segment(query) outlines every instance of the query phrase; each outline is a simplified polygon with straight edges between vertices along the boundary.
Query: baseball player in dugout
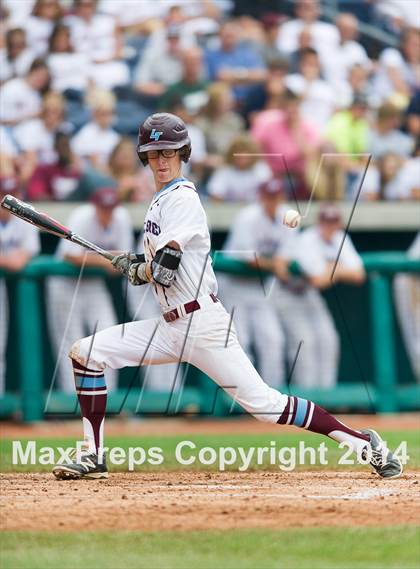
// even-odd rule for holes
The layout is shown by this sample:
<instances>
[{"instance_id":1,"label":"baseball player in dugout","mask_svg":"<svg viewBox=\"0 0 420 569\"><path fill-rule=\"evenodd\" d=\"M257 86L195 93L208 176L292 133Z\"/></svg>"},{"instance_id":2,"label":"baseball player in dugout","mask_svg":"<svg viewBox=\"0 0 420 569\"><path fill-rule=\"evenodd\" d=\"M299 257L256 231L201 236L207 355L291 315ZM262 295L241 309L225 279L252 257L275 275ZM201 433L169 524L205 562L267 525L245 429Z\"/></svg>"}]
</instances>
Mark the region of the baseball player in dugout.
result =
<instances>
[{"instance_id":1,"label":"baseball player in dugout","mask_svg":"<svg viewBox=\"0 0 420 569\"><path fill-rule=\"evenodd\" d=\"M210 236L205 212L194 184L182 176L182 163L190 160L191 144L185 124L177 116L160 112L147 118L140 128L138 150L139 159L151 168L157 190L146 214L144 226L144 258L128 253L117 255L111 262L135 286L151 286L160 304L162 315L158 318L132 322L105 329L92 336L77 340L72 347L69 354L73 364L76 388L81 409L86 447L82 453L76 453L73 463L56 465L52 471L57 478L107 478L108 474L103 441L107 394L105 371L130 366L161 364L181 361L192 364L210 377L247 411L261 421L292 425L331 437L338 442L346 441L363 457L370 456L370 465L382 478L394 478L401 474L402 466L398 458L390 451L377 433L372 430L357 431L348 427L313 402L284 394L266 384L253 366L238 341L235 328L230 325L230 316L217 297L217 284L210 256Z\"/></svg>"}]
</instances>

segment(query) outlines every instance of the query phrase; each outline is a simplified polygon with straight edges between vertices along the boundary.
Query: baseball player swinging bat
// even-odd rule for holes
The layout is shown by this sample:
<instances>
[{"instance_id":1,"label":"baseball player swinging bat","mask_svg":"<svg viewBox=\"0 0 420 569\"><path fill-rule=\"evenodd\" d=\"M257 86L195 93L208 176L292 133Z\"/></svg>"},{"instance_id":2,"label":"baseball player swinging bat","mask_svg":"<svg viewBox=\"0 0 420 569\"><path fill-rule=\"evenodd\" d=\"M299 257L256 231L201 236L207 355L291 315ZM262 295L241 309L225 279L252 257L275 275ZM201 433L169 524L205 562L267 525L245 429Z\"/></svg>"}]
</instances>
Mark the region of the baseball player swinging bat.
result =
<instances>
[{"instance_id":1,"label":"baseball player swinging bat","mask_svg":"<svg viewBox=\"0 0 420 569\"><path fill-rule=\"evenodd\" d=\"M115 257L112 253L103 249L73 232L68 228L46 214L38 211L31 205L20 200L10 195L6 195L1 202L1 206L9 211L14 215L46 232L56 235L61 238L71 241L87 249L95 252L107 259L111 261Z\"/></svg>"}]
</instances>

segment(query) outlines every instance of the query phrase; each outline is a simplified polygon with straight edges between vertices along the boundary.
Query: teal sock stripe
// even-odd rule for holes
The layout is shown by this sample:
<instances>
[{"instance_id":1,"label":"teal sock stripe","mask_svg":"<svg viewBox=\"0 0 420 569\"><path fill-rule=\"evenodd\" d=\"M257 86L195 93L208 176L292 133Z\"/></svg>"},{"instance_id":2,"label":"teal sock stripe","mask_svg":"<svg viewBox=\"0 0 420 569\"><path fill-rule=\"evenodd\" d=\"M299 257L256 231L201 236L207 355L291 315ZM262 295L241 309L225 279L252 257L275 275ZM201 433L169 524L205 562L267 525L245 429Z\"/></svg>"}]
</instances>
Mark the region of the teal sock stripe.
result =
<instances>
[{"instance_id":1,"label":"teal sock stripe","mask_svg":"<svg viewBox=\"0 0 420 569\"><path fill-rule=\"evenodd\" d=\"M299 427L303 426L308 407L309 403L309 401L305 399L297 398L296 399L297 403L297 407L294 421L293 422L294 425Z\"/></svg>"},{"instance_id":2,"label":"teal sock stripe","mask_svg":"<svg viewBox=\"0 0 420 569\"><path fill-rule=\"evenodd\" d=\"M75 383L77 388L105 388L106 386L105 378L103 375L98 377L92 378L82 376L84 375L79 375L75 374Z\"/></svg>"}]
</instances>

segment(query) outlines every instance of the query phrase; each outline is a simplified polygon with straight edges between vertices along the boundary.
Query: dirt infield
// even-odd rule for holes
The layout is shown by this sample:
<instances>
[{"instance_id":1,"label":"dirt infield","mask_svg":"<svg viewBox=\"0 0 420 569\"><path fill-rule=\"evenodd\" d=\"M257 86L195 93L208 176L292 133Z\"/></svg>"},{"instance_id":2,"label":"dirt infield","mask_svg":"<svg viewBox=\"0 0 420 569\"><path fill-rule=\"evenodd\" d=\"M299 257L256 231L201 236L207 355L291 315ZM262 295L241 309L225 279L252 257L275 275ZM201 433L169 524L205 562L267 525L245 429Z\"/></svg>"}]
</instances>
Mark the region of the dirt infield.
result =
<instances>
[{"instance_id":1,"label":"dirt infield","mask_svg":"<svg viewBox=\"0 0 420 569\"><path fill-rule=\"evenodd\" d=\"M420 472L407 472L401 479L386 482L369 473L330 472L278 472L227 472L207 473L203 472L115 473L106 481L55 481L51 474L0 474L1 492L1 529L6 530L58 530L69 531L111 529L126 530L195 530L253 528L277 528L318 526L377 526L420 523Z\"/></svg>"}]
</instances>

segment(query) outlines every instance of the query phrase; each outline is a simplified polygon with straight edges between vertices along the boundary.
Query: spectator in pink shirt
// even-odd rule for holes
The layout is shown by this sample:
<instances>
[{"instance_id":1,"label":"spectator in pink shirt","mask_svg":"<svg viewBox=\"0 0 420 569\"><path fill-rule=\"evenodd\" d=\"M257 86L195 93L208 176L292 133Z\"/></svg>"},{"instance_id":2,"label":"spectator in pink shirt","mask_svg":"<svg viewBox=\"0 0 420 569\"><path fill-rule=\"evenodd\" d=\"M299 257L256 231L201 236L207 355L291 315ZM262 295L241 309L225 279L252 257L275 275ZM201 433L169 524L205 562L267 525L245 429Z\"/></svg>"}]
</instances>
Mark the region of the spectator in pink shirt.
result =
<instances>
[{"instance_id":1,"label":"spectator in pink shirt","mask_svg":"<svg viewBox=\"0 0 420 569\"><path fill-rule=\"evenodd\" d=\"M260 144L263 150L267 155L266 159L275 176L287 175L297 197L304 199L308 197L312 181L308 179L309 171L313 162L318 160L322 139L317 127L312 123L302 120L299 109L300 103L300 98L290 90L286 90L283 99L282 108L263 111L256 116L252 129L253 136Z\"/></svg>"}]
</instances>

